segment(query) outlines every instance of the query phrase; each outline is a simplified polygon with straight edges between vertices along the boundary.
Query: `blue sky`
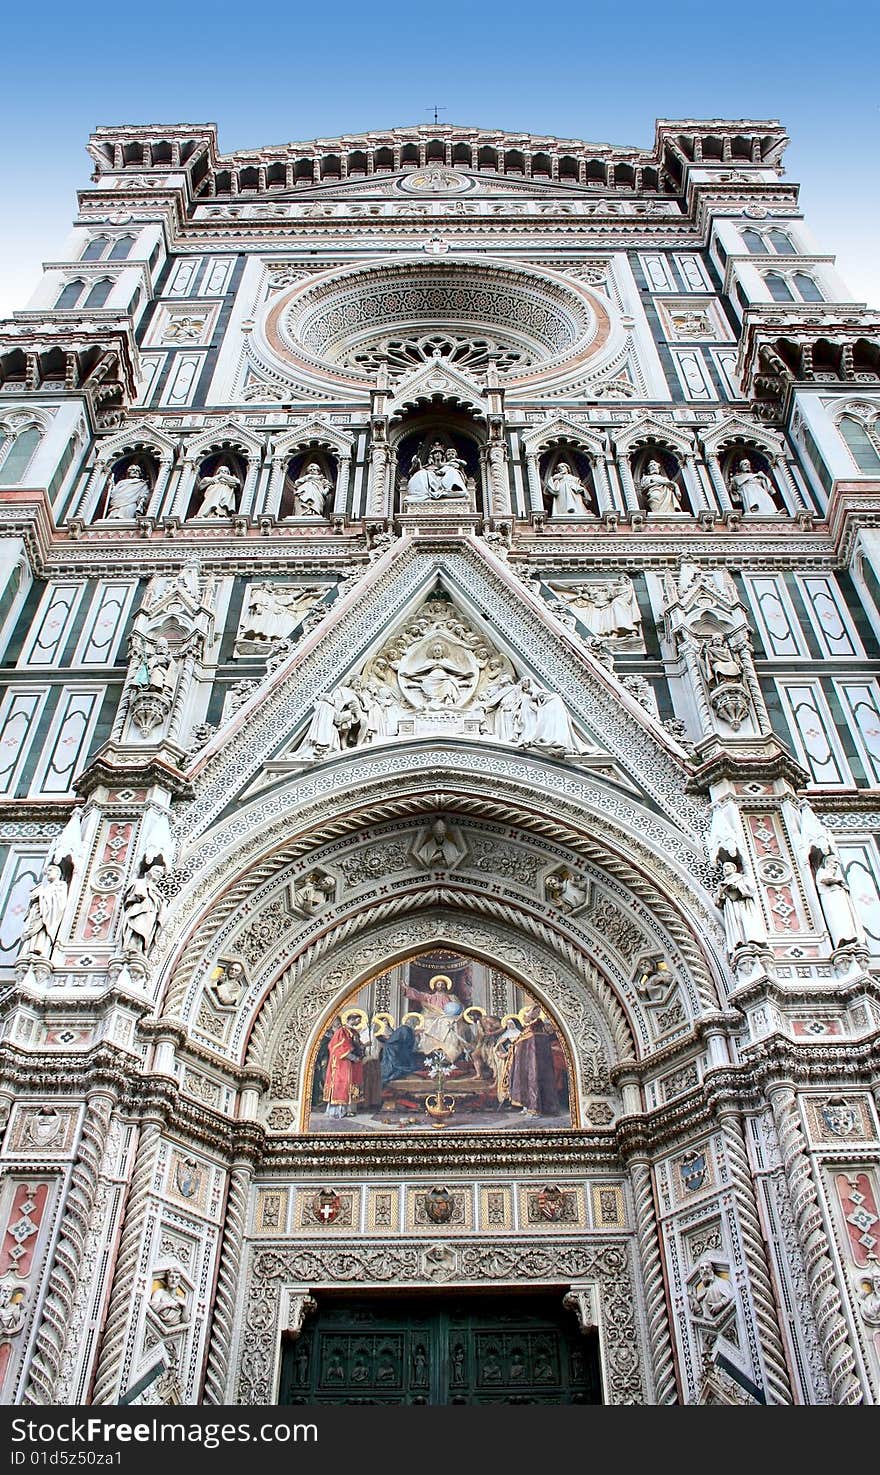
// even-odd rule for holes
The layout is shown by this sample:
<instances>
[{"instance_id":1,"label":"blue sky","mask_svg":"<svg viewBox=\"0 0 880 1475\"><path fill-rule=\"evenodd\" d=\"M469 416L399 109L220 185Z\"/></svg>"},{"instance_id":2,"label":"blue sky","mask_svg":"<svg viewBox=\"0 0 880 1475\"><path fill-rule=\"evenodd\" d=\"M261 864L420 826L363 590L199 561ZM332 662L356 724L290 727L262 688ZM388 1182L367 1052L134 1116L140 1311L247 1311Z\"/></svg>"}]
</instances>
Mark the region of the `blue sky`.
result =
<instances>
[{"instance_id":1,"label":"blue sky","mask_svg":"<svg viewBox=\"0 0 880 1475\"><path fill-rule=\"evenodd\" d=\"M548 5L445 3L326 4L211 3L76 7L46 0L8 12L1 35L7 62L0 102L0 160L4 205L0 235L0 314L21 306L39 278L41 261L56 256L75 211L75 189L87 182L91 165L84 148L91 128L109 123L215 121L223 150L429 120L431 103L443 105L442 121L649 146L656 116L779 118L791 132L787 176L802 183L802 204L822 250L833 252L855 296L880 307L880 100L876 80L880 41L880 6L870 0L800 0L651 0L586 0Z\"/></svg>"}]
</instances>

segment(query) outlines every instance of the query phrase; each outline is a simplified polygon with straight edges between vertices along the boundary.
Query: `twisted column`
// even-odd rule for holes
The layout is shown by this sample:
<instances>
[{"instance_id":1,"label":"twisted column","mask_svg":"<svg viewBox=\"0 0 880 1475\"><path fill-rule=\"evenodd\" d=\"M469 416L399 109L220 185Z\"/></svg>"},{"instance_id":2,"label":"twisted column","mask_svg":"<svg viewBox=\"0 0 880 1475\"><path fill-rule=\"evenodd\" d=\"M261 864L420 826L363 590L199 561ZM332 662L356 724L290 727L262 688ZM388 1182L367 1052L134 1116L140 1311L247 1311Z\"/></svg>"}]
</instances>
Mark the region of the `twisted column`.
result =
<instances>
[{"instance_id":1,"label":"twisted column","mask_svg":"<svg viewBox=\"0 0 880 1475\"><path fill-rule=\"evenodd\" d=\"M833 1265L827 1250L822 1217L793 1089L789 1085L770 1089L769 1097L781 1149L798 1239L802 1250L814 1316L834 1404L862 1404L863 1398Z\"/></svg>"},{"instance_id":2,"label":"twisted column","mask_svg":"<svg viewBox=\"0 0 880 1475\"><path fill-rule=\"evenodd\" d=\"M100 1171L109 1131L113 1107L112 1097L96 1093L87 1099L79 1146L64 1204L61 1232L48 1280L41 1320L33 1344L33 1351L23 1403L41 1405L54 1403L64 1348L79 1287L79 1274L87 1236L97 1197Z\"/></svg>"},{"instance_id":3,"label":"twisted column","mask_svg":"<svg viewBox=\"0 0 880 1475\"><path fill-rule=\"evenodd\" d=\"M223 1233L205 1380L204 1403L221 1405L230 1401L226 1396L226 1383L233 1337L236 1302L245 1232L247 1205L252 1170L248 1164L236 1164L231 1170L225 1209Z\"/></svg>"},{"instance_id":4,"label":"twisted column","mask_svg":"<svg viewBox=\"0 0 880 1475\"><path fill-rule=\"evenodd\" d=\"M104 1327L91 1402L98 1405L113 1402L124 1353L125 1338L131 1310L147 1202L152 1188L155 1165L162 1129L157 1123L146 1123L142 1129L126 1205L119 1249L114 1270L114 1283Z\"/></svg>"},{"instance_id":5,"label":"twisted column","mask_svg":"<svg viewBox=\"0 0 880 1475\"><path fill-rule=\"evenodd\" d=\"M753 1180L741 1123L731 1112L722 1118L726 1155L737 1200L738 1217L743 1240L751 1293L764 1360L768 1391L775 1404L791 1404L793 1400L786 1356L780 1332L780 1314L774 1294L755 1197Z\"/></svg>"},{"instance_id":6,"label":"twisted column","mask_svg":"<svg viewBox=\"0 0 880 1475\"><path fill-rule=\"evenodd\" d=\"M647 1163L633 1163L631 1171L635 1203L636 1227L644 1290L645 1305L656 1405L666 1405L679 1403L670 1331L651 1172Z\"/></svg>"}]
</instances>

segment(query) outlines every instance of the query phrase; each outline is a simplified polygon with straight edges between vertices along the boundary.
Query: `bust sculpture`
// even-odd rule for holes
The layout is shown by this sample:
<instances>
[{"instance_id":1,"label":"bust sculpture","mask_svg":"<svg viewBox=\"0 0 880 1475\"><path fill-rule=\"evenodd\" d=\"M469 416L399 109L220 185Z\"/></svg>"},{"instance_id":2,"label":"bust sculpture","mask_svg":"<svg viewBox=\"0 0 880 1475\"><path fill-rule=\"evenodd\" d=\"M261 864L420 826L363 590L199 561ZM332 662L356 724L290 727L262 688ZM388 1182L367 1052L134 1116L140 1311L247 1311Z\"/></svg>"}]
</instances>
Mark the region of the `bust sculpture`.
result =
<instances>
[{"instance_id":1,"label":"bust sculpture","mask_svg":"<svg viewBox=\"0 0 880 1475\"><path fill-rule=\"evenodd\" d=\"M667 475L658 460L652 459L639 480L639 489L649 512L662 515L678 513L682 511L680 490Z\"/></svg>"}]
</instances>

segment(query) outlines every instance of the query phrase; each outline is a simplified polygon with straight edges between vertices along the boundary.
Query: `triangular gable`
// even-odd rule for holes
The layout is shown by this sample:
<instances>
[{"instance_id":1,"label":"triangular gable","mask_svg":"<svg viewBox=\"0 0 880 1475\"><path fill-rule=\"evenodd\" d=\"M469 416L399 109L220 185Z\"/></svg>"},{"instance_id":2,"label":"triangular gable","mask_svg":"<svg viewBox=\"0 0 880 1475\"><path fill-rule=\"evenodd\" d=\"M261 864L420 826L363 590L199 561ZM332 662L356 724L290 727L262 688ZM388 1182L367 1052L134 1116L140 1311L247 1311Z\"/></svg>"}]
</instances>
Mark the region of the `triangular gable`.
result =
<instances>
[{"instance_id":1,"label":"triangular gable","mask_svg":"<svg viewBox=\"0 0 880 1475\"><path fill-rule=\"evenodd\" d=\"M579 735L593 752L556 760L605 769L605 776L632 790L687 829L694 825L694 808L686 793L686 775L681 750L583 646L481 541L472 537L434 539L424 536L400 538L329 611L327 615L201 752L188 771L196 791L186 827L192 837L240 795L265 782L268 770L287 771L297 740L306 732L317 703L367 662L438 586L477 629L482 629L519 676L529 676L540 689L560 697ZM436 735L427 740L436 748L444 739Z\"/></svg>"}]
</instances>

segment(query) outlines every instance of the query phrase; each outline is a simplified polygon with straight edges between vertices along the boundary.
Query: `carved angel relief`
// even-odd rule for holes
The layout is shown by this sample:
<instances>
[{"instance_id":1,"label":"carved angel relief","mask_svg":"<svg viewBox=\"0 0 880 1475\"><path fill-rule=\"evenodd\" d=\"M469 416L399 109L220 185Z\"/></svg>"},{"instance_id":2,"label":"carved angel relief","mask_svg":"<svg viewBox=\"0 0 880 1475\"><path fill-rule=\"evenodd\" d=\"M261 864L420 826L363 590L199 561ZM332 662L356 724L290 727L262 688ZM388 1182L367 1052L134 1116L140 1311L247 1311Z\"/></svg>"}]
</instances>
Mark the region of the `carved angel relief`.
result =
<instances>
[{"instance_id":1,"label":"carved angel relief","mask_svg":"<svg viewBox=\"0 0 880 1475\"><path fill-rule=\"evenodd\" d=\"M546 752L557 757L596 753L575 730L562 699L517 671L512 662L489 644L450 602L437 598L430 600L352 676L320 698L296 756L312 762L344 750L390 740L444 735L485 739Z\"/></svg>"}]
</instances>

